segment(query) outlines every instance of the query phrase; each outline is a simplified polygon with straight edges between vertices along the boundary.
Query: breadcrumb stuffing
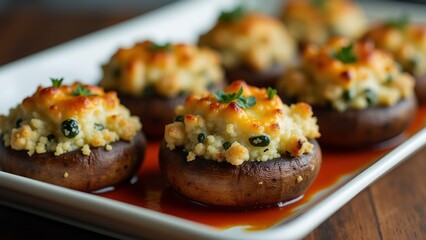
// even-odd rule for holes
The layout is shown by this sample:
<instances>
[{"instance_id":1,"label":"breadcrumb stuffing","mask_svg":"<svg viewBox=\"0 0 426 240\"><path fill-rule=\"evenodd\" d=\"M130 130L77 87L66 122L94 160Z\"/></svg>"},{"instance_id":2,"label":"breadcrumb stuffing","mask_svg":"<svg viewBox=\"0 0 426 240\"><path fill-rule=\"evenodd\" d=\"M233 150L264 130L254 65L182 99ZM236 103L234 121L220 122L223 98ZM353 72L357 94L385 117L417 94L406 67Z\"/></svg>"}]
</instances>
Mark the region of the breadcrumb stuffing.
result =
<instances>
[{"instance_id":1,"label":"breadcrumb stuffing","mask_svg":"<svg viewBox=\"0 0 426 240\"><path fill-rule=\"evenodd\" d=\"M184 117L184 122L176 122L166 125L165 140L168 148L172 150L179 146L184 147L188 153L188 160L192 160L195 155L208 160L225 161L235 165L240 165L245 161L265 161L276 158L288 153L293 156L299 156L306 153L311 153L314 146L309 140L320 136L319 129L311 108L308 104L300 103L290 106L284 105L278 96L269 100L266 89L249 86L241 81L236 81L224 91L228 93L236 93L243 87L243 96L247 98L253 95L257 100L255 105L248 108L241 108L234 102L222 103L217 100L213 93L201 96L192 96L187 99L183 106L176 108L176 114Z\"/></svg>"}]
</instances>

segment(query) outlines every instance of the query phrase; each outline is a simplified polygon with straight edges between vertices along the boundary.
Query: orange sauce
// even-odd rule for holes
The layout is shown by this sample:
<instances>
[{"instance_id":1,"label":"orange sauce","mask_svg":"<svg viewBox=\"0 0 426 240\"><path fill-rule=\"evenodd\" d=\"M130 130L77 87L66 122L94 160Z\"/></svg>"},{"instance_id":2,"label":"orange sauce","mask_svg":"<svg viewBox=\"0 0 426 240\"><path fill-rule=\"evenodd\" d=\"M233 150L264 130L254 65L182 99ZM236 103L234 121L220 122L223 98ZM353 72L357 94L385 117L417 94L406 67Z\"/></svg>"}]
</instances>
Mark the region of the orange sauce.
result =
<instances>
[{"instance_id":1,"label":"orange sauce","mask_svg":"<svg viewBox=\"0 0 426 240\"><path fill-rule=\"evenodd\" d=\"M147 151L144 162L138 174L140 180L133 184L125 184L110 192L99 194L101 196L179 217L208 225L222 229L238 226L248 226L250 230L258 230L265 229L281 221L296 211L298 207L309 202L316 194L323 190L336 184L342 177L349 176L354 176L358 172L366 168L392 149L392 146L386 149L345 152L334 152L323 150L323 161L319 175L312 185L307 191L302 199L286 206L247 210L232 210L209 207L200 205L189 201L177 195L168 187L159 170L158 161L159 142L148 143ZM418 110L416 117L404 136L399 140L401 141L408 137L426 125L426 106L422 106Z\"/></svg>"}]
</instances>

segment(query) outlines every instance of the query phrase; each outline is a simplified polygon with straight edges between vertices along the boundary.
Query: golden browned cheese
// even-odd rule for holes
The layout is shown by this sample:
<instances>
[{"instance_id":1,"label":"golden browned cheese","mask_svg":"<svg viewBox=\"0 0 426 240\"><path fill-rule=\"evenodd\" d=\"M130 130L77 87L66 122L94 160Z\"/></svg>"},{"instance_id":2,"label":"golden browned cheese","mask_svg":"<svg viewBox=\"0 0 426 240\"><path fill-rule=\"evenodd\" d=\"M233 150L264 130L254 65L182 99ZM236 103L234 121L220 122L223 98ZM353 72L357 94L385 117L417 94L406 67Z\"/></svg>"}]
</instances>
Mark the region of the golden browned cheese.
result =
<instances>
[{"instance_id":1,"label":"golden browned cheese","mask_svg":"<svg viewBox=\"0 0 426 240\"><path fill-rule=\"evenodd\" d=\"M224 21L219 19L214 27L208 32L200 37L199 43L203 46L208 46L219 51L222 56L223 65L230 69L238 67L247 67L256 71L263 71L269 69L275 64L285 64L293 61L295 57L295 42L289 35L285 27L278 19L258 13L246 13L238 19L230 21Z\"/></svg>"},{"instance_id":2,"label":"golden browned cheese","mask_svg":"<svg viewBox=\"0 0 426 240\"><path fill-rule=\"evenodd\" d=\"M342 36L350 38L358 38L364 33L367 21L362 9L356 5L353 1L347 0L290 0L285 3L283 11L283 19L290 33L299 41L303 43L309 43L324 44L330 37L337 36Z\"/></svg>"},{"instance_id":3,"label":"golden browned cheese","mask_svg":"<svg viewBox=\"0 0 426 240\"><path fill-rule=\"evenodd\" d=\"M282 103L281 99L276 95L269 99L266 89L249 86L244 81L235 81L223 91L229 94L238 92L241 87L243 91L242 95L246 98L251 96L256 98L256 104L248 108L240 107L236 100L228 103L220 102L213 93L196 96L190 96L182 106L177 107L176 115L183 117L183 122L175 122L166 126L165 139L168 148L172 150L176 147L183 146L188 152L187 161L193 161L197 155L207 160L226 161L234 165L239 165L246 161L266 161L277 157L288 152L294 156L299 156L305 153L311 153L313 146L309 140L320 136L316 122L316 118L312 116L312 109L308 104L299 103L288 106Z\"/></svg>"},{"instance_id":4,"label":"golden browned cheese","mask_svg":"<svg viewBox=\"0 0 426 240\"><path fill-rule=\"evenodd\" d=\"M326 106L331 105L335 109L339 111L343 111L349 108L354 109L363 109L372 106L388 106L396 104L401 99L405 99L413 94L414 80L410 74L403 72L398 65L389 54L381 50L376 49L372 43L367 41L357 42L353 42L345 38L337 37L330 40L326 45L319 47L312 44L307 46L303 53L301 67L290 70L279 80L277 88L282 94L288 98L295 98L301 101L305 101L310 104L320 106ZM355 61L344 62L337 56L343 52L346 52L346 57L351 55L355 57Z\"/></svg>"},{"instance_id":5,"label":"golden browned cheese","mask_svg":"<svg viewBox=\"0 0 426 240\"><path fill-rule=\"evenodd\" d=\"M130 115L129 111L122 105L114 92L105 92L99 87L76 83L72 85L63 85L59 87L39 87L33 95L24 99L22 103L10 110L8 116L0 116L0 129L5 145L17 150L26 150L29 155L37 153L53 152L58 155L81 148L84 155L90 155L90 147L99 147L103 146L111 151L110 143L120 140L131 141L140 129L141 125L138 118ZM70 137L68 130L61 128L63 122L68 120L75 121L79 127L77 136ZM79 88L85 93L78 96L76 92Z\"/></svg>"},{"instance_id":6,"label":"golden browned cheese","mask_svg":"<svg viewBox=\"0 0 426 240\"><path fill-rule=\"evenodd\" d=\"M118 90L121 93L136 96L143 96L147 94L147 91L153 91L160 96L169 97L174 97L183 92L191 94L197 94L207 90L209 86L215 85L223 81L223 73L221 68L219 55L207 48L194 46L187 44L173 44L157 45L149 40L135 44L133 47L125 49L119 49L112 57L108 63L103 66L103 76L100 85L106 89Z\"/></svg>"},{"instance_id":7,"label":"golden browned cheese","mask_svg":"<svg viewBox=\"0 0 426 240\"><path fill-rule=\"evenodd\" d=\"M418 75L426 74L426 24L409 24L405 26L399 26L401 27L394 26L388 23L380 24L373 27L366 33L365 38L373 40L376 46L390 52L399 63L401 63L405 70L413 74Z\"/></svg>"}]
</instances>

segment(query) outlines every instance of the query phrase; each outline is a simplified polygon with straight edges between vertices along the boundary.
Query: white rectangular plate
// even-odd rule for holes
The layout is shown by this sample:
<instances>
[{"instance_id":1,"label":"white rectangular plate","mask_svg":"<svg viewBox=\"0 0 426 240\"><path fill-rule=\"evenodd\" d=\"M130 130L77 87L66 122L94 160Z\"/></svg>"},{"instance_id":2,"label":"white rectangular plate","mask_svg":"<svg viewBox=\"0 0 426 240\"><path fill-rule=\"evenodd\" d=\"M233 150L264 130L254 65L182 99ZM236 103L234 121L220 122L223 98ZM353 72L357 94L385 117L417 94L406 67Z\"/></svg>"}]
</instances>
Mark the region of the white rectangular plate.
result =
<instances>
[{"instance_id":1,"label":"white rectangular plate","mask_svg":"<svg viewBox=\"0 0 426 240\"><path fill-rule=\"evenodd\" d=\"M301 211L272 227L264 230L247 232L241 227L222 230L143 208L93 195L59 187L10 174L0 171L0 203L85 228L117 237L192 239L290 239L300 238L306 235L366 187L426 144L426 129L423 129L362 172L345 179L319 194L307 203ZM7 88L0 88L0 114L4 114L26 96L30 95L39 84L45 84L49 77L65 77L67 83L78 79L84 82L94 84L100 77L100 65L106 61L118 47L130 46L138 40L151 39L158 41L172 41L195 42L198 36L212 25L220 11L234 6L241 1L227 0L203 1L190 0L179 2L121 24L78 39L17 61L0 68L0 81L8 81ZM408 9L414 19L420 19L422 11L417 8L413 9L404 5L386 12L380 4L369 3L368 13L397 14L404 8ZM279 1L247 1L243 2L259 10L270 11L277 8Z\"/></svg>"}]
</instances>

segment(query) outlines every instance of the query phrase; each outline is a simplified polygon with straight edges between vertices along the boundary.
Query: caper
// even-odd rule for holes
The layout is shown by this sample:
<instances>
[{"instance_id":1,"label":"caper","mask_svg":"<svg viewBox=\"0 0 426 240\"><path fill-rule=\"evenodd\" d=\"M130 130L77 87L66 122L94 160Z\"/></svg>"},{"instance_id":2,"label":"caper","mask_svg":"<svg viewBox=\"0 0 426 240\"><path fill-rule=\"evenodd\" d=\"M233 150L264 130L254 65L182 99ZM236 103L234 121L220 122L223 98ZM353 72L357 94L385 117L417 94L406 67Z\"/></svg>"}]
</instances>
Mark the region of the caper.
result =
<instances>
[{"instance_id":1,"label":"caper","mask_svg":"<svg viewBox=\"0 0 426 240\"><path fill-rule=\"evenodd\" d=\"M51 141L55 139L55 135L51 134L47 136L48 141Z\"/></svg>"},{"instance_id":2,"label":"caper","mask_svg":"<svg viewBox=\"0 0 426 240\"><path fill-rule=\"evenodd\" d=\"M225 150L229 149L231 145L231 143L229 142L224 142L226 143L222 143L224 144L222 145Z\"/></svg>"},{"instance_id":3,"label":"caper","mask_svg":"<svg viewBox=\"0 0 426 240\"><path fill-rule=\"evenodd\" d=\"M73 138L79 134L79 125L77 121L73 119L68 119L64 121L63 121L61 125L61 130L64 136L69 138Z\"/></svg>"},{"instance_id":4,"label":"caper","mask_svg":"<svg viewBox=\"0 0 426 240\"><path fill-rule=\"evenodd\" d=\"M343 97L345 101L351 101L355 96L355 95L354 91L352 91L349 89L347 90L343 93Z\"/></svg>"},{"instance_id":5,"label":"caper","mask_svg":"<svg viewBox=\"0 0 426 240\"><path fill-rule=\"evenodd\" d=\"M17 119L16 123L15 124L15 128L17 128L21 127L21 125L23 121L22 119Z\"/></svg>"},{"instance_id":6,"label":"caper","mask_svg":"<svg viewBox=\"0 0 426 240\"><path fill-rule=\"evenodd\" d=\"M250 144L256 147L265 147L269 145L270 141L269 137L265 135L261 135L257 136L251 137L249 139Z\"/></svg>"},{"instance_id":7,"label":"caper","mask_svg":"<svg viewBox=\"0 0 426 240\"><path fill-rule=\"evenodd\" d=\"M177 122L184 122L184 117L181 115L179 115L175 117L174 121Z\"/></svg>"},{"instance_id":8,"label":"caper","mask_svg":"<svg viewBox=\"0 0 426 240\"><path fill-rule=\"evenodd\" d=\"M203 143L205 140L205 134L201 133L199 134L198 134L197 138L199 143Z\"/></svg>"}]
</instances>

